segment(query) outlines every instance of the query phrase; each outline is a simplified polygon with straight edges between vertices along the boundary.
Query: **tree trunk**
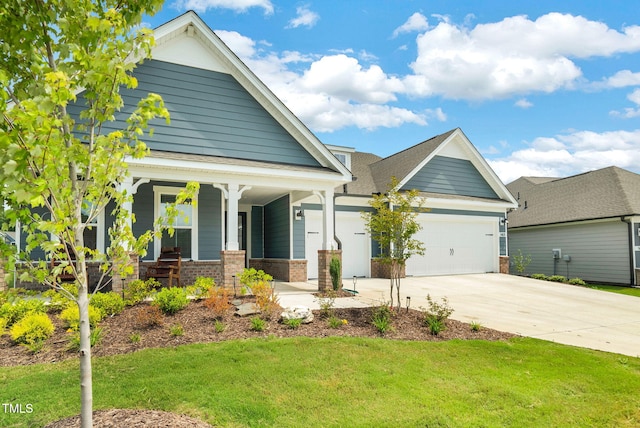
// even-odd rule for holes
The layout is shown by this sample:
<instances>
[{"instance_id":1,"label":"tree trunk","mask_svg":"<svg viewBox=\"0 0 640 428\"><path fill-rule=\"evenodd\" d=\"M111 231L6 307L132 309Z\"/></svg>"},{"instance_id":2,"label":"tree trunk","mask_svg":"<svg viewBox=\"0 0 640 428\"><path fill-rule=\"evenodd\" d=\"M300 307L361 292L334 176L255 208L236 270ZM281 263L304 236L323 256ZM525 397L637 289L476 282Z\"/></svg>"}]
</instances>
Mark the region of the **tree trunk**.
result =
<instances>
[{"instance_id":1,"label":"tree trunk","mask_svg":"<svg viewBox=\"0 0 640 428\"><path fill-rule=\"evenodd\" d=\"M78 303L80 319L80 375L81 397L81 428L93 428L92 411L93 407L92 402L92 374L91 355L89 311L89 298L88 281L86 269L86 262L82 254L78 261L78 277L79 282L77 303Z\"/></svg>"}]
</instances>

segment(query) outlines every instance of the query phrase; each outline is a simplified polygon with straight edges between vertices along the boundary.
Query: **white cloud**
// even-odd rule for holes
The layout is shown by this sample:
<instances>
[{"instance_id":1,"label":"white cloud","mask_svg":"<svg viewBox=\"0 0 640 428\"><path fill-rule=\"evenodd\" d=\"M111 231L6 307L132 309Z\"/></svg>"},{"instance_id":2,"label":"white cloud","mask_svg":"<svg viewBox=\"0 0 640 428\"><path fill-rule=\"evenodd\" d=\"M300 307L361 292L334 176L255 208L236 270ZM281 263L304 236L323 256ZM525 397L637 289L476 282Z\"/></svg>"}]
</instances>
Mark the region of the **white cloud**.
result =
<instances>
[{"instance_id":1,"label":"white cloud","mask_svg":"<svg viewBox=\"0 0 640 428\"><path fill-rule=\"evenodd\" d=\"M610 114L614 116L618 116L624 118L629 118L640 117L640 89L637 89L627 96L627 100L628 99L633 102L637 106L634 108L625 108L623 112L617 111L611 111Z\"/></svg>"},{"instance_id":2,"label":"white cloud","mask_svg":"<svg viewBox=\"0 0 640 428\"><path fill-rule=\"evenodd\" d=\"M429 27L427 18L418 11L410 16L406 22L394 30L392 37L394 38L403 33L415 32L427 30Z\"/></svg>"},{"instance_id":3,"label":"white cloud","mask_svg":"<svg viewBox=\"0 0 640 428\"><path fill-rule=\"evenodd\" d=\"M478 100L502 98L534 92L551 92L564 88L571 88L582 76L582 72L572 59L611 55L619 53L640 51L640 26L625 27L621 32L609 28L603 23L589 20L583 17L557 13L549 13L533 21L524 16L509 17L495 23L479 24L472 28L453 24L445 20L417 37L418 56L411 66L415 74L405 78L408 91L421 96L441 95L446 98Z\"/></svg>"},{"instance_id":4,"label":"white cloud","mask_svg":"<svg viewBox=\"0 0 640 428\"><path fill-rule=\"evenodd\" d=\"M521 98L515 102L515 106L525 109L527 109L533 106L533 103L532 103L525 98Z\"/></svg>"},{"instance_id":5,"label":"white cloud","mask_svg":"<svg viewBox=\"0 0 640 428\"><path fill-rule=\"evenodd\" d=\"M640 85L640 72L635 73L628 70L621 70L612 76L603 80L603 82L597 84L597 86L612 88L620 88L630 86L636 86Z\"/></svg>"},{"instance_id":6,"label":"white cloud","mask_svg":"<svg viewBox=\"0 0 640 428\"><path fill-rule=\"evenodd\" d=\"M171 5L178 10L193 10L200 13L204 13L209 9L229 9L238 12L244 12L253 7L260 7L264 9L265 14L271 14L274 12L274 8L270 0L178 0Z\"/></svg>"},{"instance_id":7,"label":"white cloud","mask_svg":"<svg viewBox=\"0 0 640 428\"><path fill-rule=\"evenodd\" d=\"M509 183L522 176L534 176L565 177L592 170L613 166L630 169L634 169L640 162L640 130L633 131L613 131L600 133L589 131L578 131L553 137L541 137L536 139L525 149L515 151L506 157L501 157L487 160L493 169L505 183Z\"/></svg>"},{"instance_id":8,"label":"white cloud","mask_svg":"<svg viewBox=\"0 0 640 428\"><path fill-rule=\"evenodd\" d=\"M309 28L313 27L319 21L320 17L317 13L310 10L308 6L301 6L296 8L297 16L290 20L286 28L296 28L302 26Z\"/></svg>"}]
</instances>

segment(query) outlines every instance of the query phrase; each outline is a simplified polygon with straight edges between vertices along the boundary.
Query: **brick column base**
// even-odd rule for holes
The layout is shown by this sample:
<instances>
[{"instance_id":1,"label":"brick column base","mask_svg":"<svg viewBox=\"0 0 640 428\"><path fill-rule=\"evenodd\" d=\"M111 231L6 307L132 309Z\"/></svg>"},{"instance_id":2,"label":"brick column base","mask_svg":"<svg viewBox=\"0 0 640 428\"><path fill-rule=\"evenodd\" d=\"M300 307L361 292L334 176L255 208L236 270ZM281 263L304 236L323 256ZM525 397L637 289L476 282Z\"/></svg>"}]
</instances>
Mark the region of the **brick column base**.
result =
<instances>
[{"instance_id":1,"label":"brick column base","mask_svg":"<svg viewBox=\"0 0 640 428\"><path fill-rule=\"evenodd\" d=\"M509 256L500 256L499 265L499 272L502 274L509 274L510 270L509 260L510 260Z\"/></svg>"},{"instance_id":2,"label":"brick column base","mask_svg":"<svg viewBox=\"0 0 640 428\"><path fill-rule=\"evenodd\" d=\"M371 259L371 278L382 278L389 279L391 276L391 264L382 263L376 259ZM402 267L400 274L400 278L406 278L406 265Z\"/></svg>"},{"instance_id":3,"label":"brick column base","mask_svg":"<svg viewBox=\"0 0 640 428\"><path fill-rule=\"evenodd\" d=\"M112 278L111 286L111 290L119 294L123 292L123 287L135 280L139 279L139 256L134 253L130 253L128 262L133 268L132 273L122 277L116 268L114 267Z\"/></svg>"},{"instance_id":4,"label":"brick column base","mask_svg":"<svg viewBox=\"0 0 640 428\"><path fill-rule=\"evenodd\" d=\"M342 250L318 250L318 290L321 292L332 290L333 286L330 273L330 267L331 259L335 256L339 258L342 263ZM341 288L341 279L339 288Z\"/></svg>"},{"instance_id":5,"label":"brick column base","mask_svg":"<svg viewBox=\"0 0 640 428\"><path fill-rule=\"evenodd\" d=\"M640 286L640 269L635 269L635 284L636 286Z\"/></svg>"},{"instance_id":6,"label":"brick column base","mask_svg":"<svg viewBox=\"0 0 640 428\"><path fill-rule=\"evenodd\" d=\"M220 252L221 256L221 268L222 286L229 288L233 288L234 282L234 276L239 277L241 274L245 267L245 250L223 250ZM236 280L239 286L239 278Z\"/></svg>"}]
</instances>

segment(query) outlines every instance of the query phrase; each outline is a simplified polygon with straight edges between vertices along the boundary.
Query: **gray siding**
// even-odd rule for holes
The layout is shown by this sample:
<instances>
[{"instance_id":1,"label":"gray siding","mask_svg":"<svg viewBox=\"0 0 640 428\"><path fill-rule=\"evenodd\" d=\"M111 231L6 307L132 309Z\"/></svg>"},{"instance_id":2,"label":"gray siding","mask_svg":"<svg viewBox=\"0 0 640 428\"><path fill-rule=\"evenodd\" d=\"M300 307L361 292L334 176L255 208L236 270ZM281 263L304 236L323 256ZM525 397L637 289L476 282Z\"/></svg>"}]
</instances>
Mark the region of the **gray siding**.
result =
<instances>
[{"instance_id":1,"label":"gray siding","mask_svg":"<svg viewBox=\"0 0 640 428\"><path fill-rule=\"evenodd\" d=\"M516 254L519 248L524 255L531 254L532 262L526 270L525 274L541 273L548 275L554 274L554 261L552 257L552 249L561 249L563 256L567 255L571 256L571 261L567 264L563 259L555 264L555 273L571 278L578 277L586 281L626 284L630 284L630 267L628 225L621 221L538 228L523 230L509 230L509 248L511 255Z\"/></svg>"},{"instance_id":2,"label":"gray siding","mask_svg":"<svg viewBox=\"0 0 640 428\"><path fill-rule=\"evenodd\" d=\"M126 126L124 121L134 109L140 99L153 92L161 95L171 116L171 124L167 125L164 120L154 120L151 125L155 130L153 136L144 139L150 148L163 151L216 156L309 166L321 166L231 75L153 60L138 66L133 73L138 80L138 87L134 89L122 88L121 92L125 105L120 113L116 115L117 121L107 126L104 130L121 129ZM77 106L69 106L70 111L77 116L79 110ZM77 104L85 103L80 95Z\"/></svg>"},{"instance_id":3,"label":"gray siding","mask_svg":"<svg viewBox=\"0 0 640 428\"><path fill-rule=\"evenodd\" d=\"M264 246L263 231L264 225L263 210L263 206L252 206L251 211L251 258L264 258Z\"/></svg>"},{"instance_id":4,"label":"gray siding","mask_svg":"<svg viewBox=\"0 0 640 428\"><path fill-rule=\"evenodd\" d=\"M198 198L198 260L216 260L220 259L220 252L222 249L222 232L223 228L221 214L221 191L209 185L204 185L200 187Z\"/></svg>"},{"instance_id":5,"label":"gray siding","mask_svg":"<svg viewBox=\"0 0 640 428\"><path fill-rule=\"evenodd\" d=\"M403 189L407 190L412 189L417 189L421 191L436 193L499 199L498 195L496 194L471 162L467 160L438 156L436 156L430 161L407 182Z\"/></svg>"},{"instance_id":6,"label":"gray siding","mask_svg":"<svg viewBox=\"0 0 640 428\"><path fill-rule=\"evenodd\" d=\"M281 258L288 259L290 254L289 207L289 196L286 195L264 206L264 257L269 258Z\"/></svg>"},{"instance_id":7,"label":"gray siding","mask_svg":"<svg viewBox=\"0 0 640 428\"><path fill-rule=\"evenodd\" d=\"M292 207L291 217L294 218L293 225L293 259L305 259L305 222L304 218L299 220L295 220L295 209L299 209L302 207Z\"/></svg>"}]
</instances>

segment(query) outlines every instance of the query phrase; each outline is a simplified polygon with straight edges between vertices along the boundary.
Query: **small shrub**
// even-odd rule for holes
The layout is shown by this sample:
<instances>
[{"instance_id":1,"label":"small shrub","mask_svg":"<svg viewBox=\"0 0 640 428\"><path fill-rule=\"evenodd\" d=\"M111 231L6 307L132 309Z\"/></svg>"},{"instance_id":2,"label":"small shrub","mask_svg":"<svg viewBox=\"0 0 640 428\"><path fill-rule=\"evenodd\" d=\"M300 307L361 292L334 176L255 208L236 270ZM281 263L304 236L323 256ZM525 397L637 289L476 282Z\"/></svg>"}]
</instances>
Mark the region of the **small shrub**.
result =
<instances>
[{"instance_id":1,"label":"small shrub","mask_svg":"<svg viewBox=\"0 0 640 428\"><path fill-rule=\"evenodd\" d=\"M532 273L531 278L539 280L548 280L548 277L544 274L533 274Z\"/></svg>"},{"instance_id":2,"label":"small shrub","mask_svg":"<svg viewBox=\"0 0 640 428\"><path fill-rule=\"evenodd\" d=\"M341 272L341 259L334 255L331 259L329 268L331 277L333 290L336 291L340 288Z\"/></svg>"},{"instance_id":3,"label":"small shrub","mask_svg":"<svg viewBox=\"0 0 640 428\"><path fill-rule=\"evenodd\" d=\"M214 318L219 319L223 318L228 311L232 305L229 301L230 297L230 293L229 290L223 287L214 287L209 290L209 297L205 301L205 306L211 310L213 314Z\"/></svg>"},{"instance_id":4,"label":"small shrub","mask_svg":"<svg viewBox=\"0 0 640 428\"><path fill-rule=\"evenodd\" d=\"M220 320L216 320L214 326L215 332L218 333L222 333L226 329L226 325L221 321Z\"/></svg>"},{"instance_id":5,"label":"small shrub","mask_svg":"<svg viewBox=\"0 0 640 428\"><path fill-rule=\"evenodd\" d=\"M184 334L184 329L182 325L180 324L175 324L170 327L170 332L171 336L177 337L185 335Z\"/></svg>"},{"instance_id":6,"label":"small shrub","mask_svg":"<svg viewBox=\"0 0 640 428\"><path fill-rule=\"evenodd\" d=\"M0 337L4 335L6 327L7 327L7 320L4 318L0 318Z\"/></svg>"},{"instance_id":7,"label":"small shrub","mask_svg":"<svg viewBox=\"0 0 640 428\"><path fill-rule=\"evenodd\" d=\"M73 305L68 307L60 313L59 317L64 323L66 328L71 331L79 331L80 321L79 309L77 305ZM89 321L91 329L95 328L102 319L102 312L98 309L91 305L90 304L88 308L89 316Z\"/></svg>"},{"instance_id":8,"label":"small shrub","mask_svg":"<svg viewBox=\"0 0 640 428\"><path fill-rule=\"evenodd\" d=\"M567 281L565 277L561 275L552 275L547 278L548 281L559 282L563 283Z\"/></svg>"},{"instance_id":9,"label":"small shrub","mask_svg":"<svg viewBox=\"0 0 640 428\"><path fill-rule=\"evenodd\" d=\"M139 279L132 281L125 285L124 290L124 299L126 305L131 306L141 302L152 294L153 290L159 287L160 283L154 279L151 278L145 281Z\"/></svg>"},{"instance_id":10,"label":"small shrub","mask_svg":"<svg viewBox=\"0 0 640 428\"><path fill-rule=\"evenodd\" d=\"M46 313L30 313L21 319L12 326L10 331L12 340L17 343L25 345L35 352L41 349L43 342L53 334L55 328L51 320Z\"/></svg>"},{"instance_id":11,"label":"small shrub","mask_svg":"<svg viewBox=\"0 0 640 428\"><path fill-rule=\"evenodd\" d=\"M343 325L342 320L341 320L337 317L332 315L327 319L327 323L329 327L335 329L339 328Z\"/></svg>"},{"instance_id":12,"label":"small shrub","mask_svg":"<svg viewBox=\"0 0 640 428\"><path fill-rule=\"evenodd\" d=\"M268 320L273 318L281 308L279 304L279 299L276 294L275 291L267 281L261 281L254 283L252 290L256 300L256 303L263 317Z\"/></svg>"},{"instance_id":13,"label":"small shrub","mask_svg":"<svg viewBox=\"0 0 640 428\"><path fill-rule=\"evenodd\" d=\"M149 305L142 308L136 315L136 324L142 328L149 328L157 326L161 326L163 323L163 315L158 306Z\"/></svg>"},{"instance_id":14,"label":"small shrub","mask_svg":"<svg viewBox=\"0 0 640 428\"><path fill-rule=\"evenodd\" d=\"M532 261L531 255L527 254L528 255L523 255L521 249L517 249L517 254L513 254L512 257L514 268L519 275L523 275L527 267Z\"/></svg>"},{"instance_id":15,"label":"small shrub","mask_svg":"<svg viewBox=\"0 0 640 428\"><path fill-rule=\"evenodd\" d=\"M79 331L72 331L69 335L69 341L67 349L71 351L78 352L80 351L80 335ZM90 347L92 348L98 345L102 340L104 334L104 330L100 327L90 329Z\"/></svg>"},{"instance_id":16,"label":"small shrub","mask_svg":"<svg viewBox=\"0 0 640 428\"><path fill-rule=\"evenodd\" d=\"M372 323L381 334L384 334L388 332L393 331L393 327L391 326L392 316L392 310L389 305L384 304L377 307L373 308Z\"/></svg>"},{"instance_id":17,"label":"small shrub","mask_svg":"<svg viewBox=\"0 0 640 428\"><path fill-rule=\"evenodd\" d=\"M112 316L121 313L125 307L125 303L121 295L114 292L109 292L105 293L95 293L91 298L91 305L92 305L101 311L103 318L107 316Z\"/></svg>"},{"instance_id":18,"label":"small shrub","mask_svg":"<svg viewBox=\"0 0 640 428\"><path fill-rule=\"evenodd\" d=\"M160 308L161 311L165 314L172 315L185 308L189 302L185 290L178 287L172 287L170 288L164 288L159 292L156 295L152 304Z\"/></svg>"},{"instance_id":19,"label":"small shrub","mask_svg":"<svg viewBox=\"0 0 640 428\"><path fill-rule=\"evenodd\" d=\"M261 282L269 282L273 280L273 277L262 270L257 270L254 268L245 268L239 278L241 283L252 291L255 284ZM244 287L241 291L242 294L245 294L245 290Z\"/></svg>"},{"instance_id":20,"label":"small shrub","mask_svg":"<svg viewBox=\"0 0 640 428\"><path fill-rule=\"evenodd\" d=\"M73 300L63 292L54 289L50 289L44 292L42 296L49 299L49 303L48 307L49 311L53 311L58 312L63 310L75 303L75 301Z\"/></svg>"},{"instance_id":21,"label":"small shrub","mask_svg":"<svg viewBox=\"0 0 640 428\"><path fill-rule=\"evenodd\" d=\"M443 297L441 300L441 303L434 301L428 293L426 298L428 306L428 308L424 311L425 319L433 318L437 320L442 322L446 321L449 317L454 311L449 305L447 297Z\"/></svg>"},{"instance_id":22,"label":"small shrub","mask_svg":"<svg viewBox=\"0 0 640 428\"><path fill-rule=\"evenodd\" d=\"M192 297L196 300L201 300L207 298L210 294L210 290L215 287L215 281L213 278L200 276L196 278L194 285L192 285L187 287L187 294Z\"/></svg>"},{"instance_id":23,"label":"small shrub","mask_svg":"<svg viewBox=\"0 0 640 428\"><path fill-rule=\"evenodd\" d=\"M470 324L471 331L475 332L479 332L482 328L482 324L481 323L476 321L472 321Z\"/></svg>"},{"instance_id":24,"label":"small shrub","mask_svg":"<svg viewBox=\"0 0 640 428\"><path fill-rule=\"evenodd\" d=\"M319 304L320 308L320 315L325 318L329 318L333 316L335 311L334 305L337 294L335 291L332 290L325 293L325 296L321 297L316 297L315 300Z\"/></svg>"},{"instance_id":25,"label":"small shrub","mask_svg":"<svg viewBox=\"0 0 640 428\"><path fill-rule=\"evenodd\" d=\"M142 338L140 333L134 332L132 333L131 333L129 337L129 341L134 344L137 344L141 342Z\"/></svg>"},{"instance_id":26,"label":"small shrub","mask_svg":"<svg viewBox=\"0 0 640 428\"><path fill-rule=\"evenodd\" d=\"M250 319L251 323L251 330L255 331L260 332L264 331L266 327L266 321L259 317L254 317Z\"/></svg>"},{"instance_id":27,"label":"small shrub","mask_svg":"<svg viewBox=\"0 0 640 428\"><path fill-rule=\"evenodd\" d=\"M38 299L30 299L26 300L21 298L18 298L12 303L8 301L1 306L0 307L0 318L5 318L7 322L7 326L11 326L23 318L28 314L33 313L43 314L46 313L46 307L43 301Z\"/></svg>"},{"instance_id":28,"label":"small shrub","mask_svg":"<svg viewBox=\"0 0 640 428\"><path fill-rule=\"evenodd\" d=\"M586 282L583 280L579 278L573 278L568 281L570 283L568 284L584 286L586 285Z\"/></svg>"},{"instance_id":29,"label":"small shrub","mask_svg":"<svg viewBox=\"0 0 640 428\"><path fill-rule=\"evenodd\" d=\"M302 323L302 319L296 318L291 318L293 319L289 319L283 320L283 323L291 329L295 329L299 328Z\"/></svg>"},{"instance_id":30,"label":"small shrub","mask_svg":"<svg viewBox=\"0 0 640 428\"><path fill-rule=\"evenodd\" d=\"M424 321L429 329L430 333L431 334L435 336L436 336L445 329L445 322L436 318L428 318Z\"/></svg>"}]
</instances>

